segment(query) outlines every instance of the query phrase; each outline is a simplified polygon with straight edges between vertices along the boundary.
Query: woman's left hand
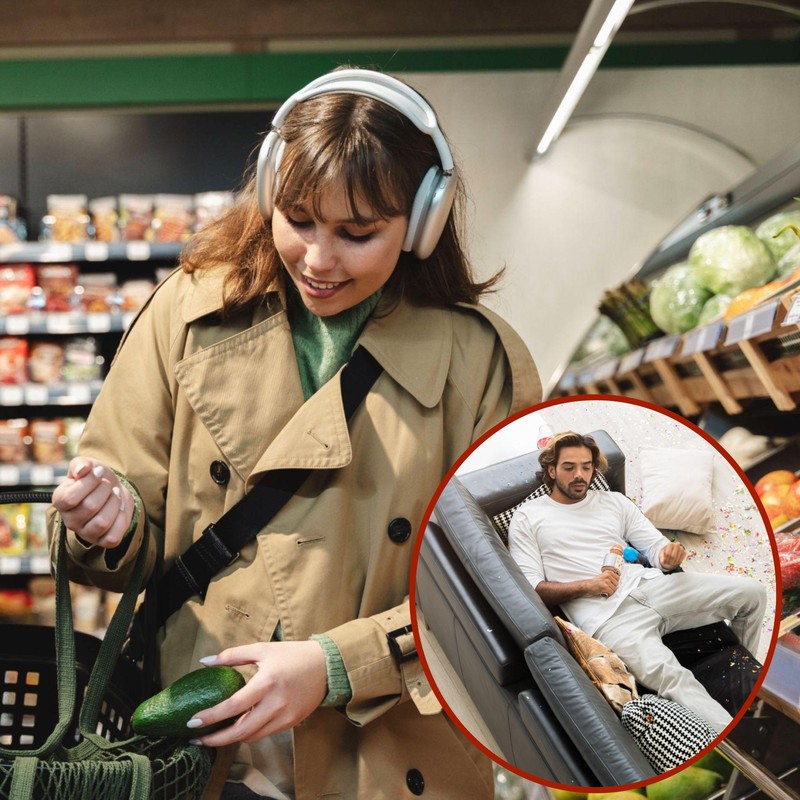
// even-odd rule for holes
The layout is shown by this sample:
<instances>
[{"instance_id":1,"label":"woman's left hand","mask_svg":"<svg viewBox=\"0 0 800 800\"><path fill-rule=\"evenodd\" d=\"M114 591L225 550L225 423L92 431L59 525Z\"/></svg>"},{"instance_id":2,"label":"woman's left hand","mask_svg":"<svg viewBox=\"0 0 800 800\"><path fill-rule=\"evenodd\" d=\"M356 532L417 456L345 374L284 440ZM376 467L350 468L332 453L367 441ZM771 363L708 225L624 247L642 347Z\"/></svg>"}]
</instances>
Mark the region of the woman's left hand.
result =
<instances>
[{"instance_id":1,"label":"woman's left hand","mask_svg":"<svg viewBox=\"0 0 800 800\"><path fill-rule=\"evenodd\" d=\"M207 666L256 664L258 669L246 686L224 701L197 714L189 727L201 727L238 716L232 724L198 739L203 744L214 748L235 742L252 742L297 725L318 707L327 693L327 674L325 657L321 646L316 640L258 643L230 648L219 653L213 661L203 660Z\"/></svg>"}]
</instances>

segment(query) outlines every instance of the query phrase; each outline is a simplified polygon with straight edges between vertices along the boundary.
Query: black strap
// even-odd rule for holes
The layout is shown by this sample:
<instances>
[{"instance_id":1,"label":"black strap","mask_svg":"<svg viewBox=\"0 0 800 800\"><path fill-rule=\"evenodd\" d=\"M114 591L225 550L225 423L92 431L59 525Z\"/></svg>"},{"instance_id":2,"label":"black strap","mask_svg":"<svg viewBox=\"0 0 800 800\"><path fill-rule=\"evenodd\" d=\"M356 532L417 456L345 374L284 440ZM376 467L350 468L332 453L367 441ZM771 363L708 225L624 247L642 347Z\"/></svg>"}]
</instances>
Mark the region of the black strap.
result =
<instances>
[{"instance_id":1,"label":"black strap","mask_svg":"<svg viewBox=\"0 0 800 800\"><path fill-rule=\"evenodd\" d=\"M312 469L278 469L270 472L216 522L209 525L198 540L179 556L158 582L158 610L157 619L159 628L190 597L197 595L204 599L210 581L217 573L236 559L243 546L254 538L288 501L310 475ZM341 381L342 401L348 422L383 370L370 352L359 346L342 371Z\"/></svg>"}]
</instances>

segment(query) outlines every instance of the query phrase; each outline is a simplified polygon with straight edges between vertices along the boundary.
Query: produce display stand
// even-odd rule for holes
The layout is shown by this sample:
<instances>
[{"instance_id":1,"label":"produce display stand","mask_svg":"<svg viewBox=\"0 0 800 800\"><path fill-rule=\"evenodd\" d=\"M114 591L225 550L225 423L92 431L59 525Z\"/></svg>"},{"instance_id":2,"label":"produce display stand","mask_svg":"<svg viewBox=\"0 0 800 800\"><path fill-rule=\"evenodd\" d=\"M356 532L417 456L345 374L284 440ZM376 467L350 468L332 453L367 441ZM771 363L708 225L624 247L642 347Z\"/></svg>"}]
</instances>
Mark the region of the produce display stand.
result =
<instances>
[{"instance_id":1,"label":"produce display stand","mask_svg":"<svg viewBox=\"0 0 800 800\"><path fill-rule=\"evenodd\" d=\"M732 416L744 413L749 400L767 398L777 411L795 411L800 401L800 280L788 284L753 308L727 322L721 320L683 334L664 336L631 353L589 365L574 365L562 375L553 396L567 396L581 394L612 394L640 399L673 409L688 418L695 418L709 405L718 403Z\"/></svg>"}]
</instances>

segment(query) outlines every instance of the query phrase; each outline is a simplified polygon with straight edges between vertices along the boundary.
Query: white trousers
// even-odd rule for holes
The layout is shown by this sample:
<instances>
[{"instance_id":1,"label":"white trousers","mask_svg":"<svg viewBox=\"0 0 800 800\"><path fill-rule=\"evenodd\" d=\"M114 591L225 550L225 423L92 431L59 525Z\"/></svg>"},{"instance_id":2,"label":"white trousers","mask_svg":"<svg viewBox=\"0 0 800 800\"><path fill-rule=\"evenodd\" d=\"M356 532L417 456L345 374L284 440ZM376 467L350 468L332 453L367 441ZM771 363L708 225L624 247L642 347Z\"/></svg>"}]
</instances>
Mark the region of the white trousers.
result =
<instances>
[{"instance_id":1,"label":"white trousers","mask_svg":"<svg viewBox=\"0 0 800 800\"><path fill-rule=\"evenodd\" d=\"M766 590L757 581L743 577L683 572L643 581L625 599L612 617L598 628L593 636L611 649L624 661L636 679L660 695L692 710L719 733L732 721L731 715L711 697L689 669L683 667L669 648L662 643L661 637L670 632L701 626L728 619L733 631L743 646L755 655L760 640L766 603Z\"/></svg>"}]
</instances>

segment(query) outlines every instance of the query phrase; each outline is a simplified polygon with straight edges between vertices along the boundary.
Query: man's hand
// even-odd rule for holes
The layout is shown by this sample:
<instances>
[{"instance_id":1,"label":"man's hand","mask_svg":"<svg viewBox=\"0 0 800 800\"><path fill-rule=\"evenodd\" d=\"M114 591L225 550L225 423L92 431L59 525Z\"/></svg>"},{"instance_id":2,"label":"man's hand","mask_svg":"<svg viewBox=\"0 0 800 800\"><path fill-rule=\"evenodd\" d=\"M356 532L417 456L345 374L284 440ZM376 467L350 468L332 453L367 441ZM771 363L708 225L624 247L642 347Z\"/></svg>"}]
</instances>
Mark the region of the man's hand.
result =
<instances>
[{"instance_id":1,"label":"man's hand","mask_svg":"<svg viewBox=\"0 0 800 800\"><path fill-rule=\"evenodd\" d=\"M679 543L674 541L669 543L660 551L660 564L662 569L668 571L674 570L680 566L686 558L687 554L685 548Z\"/></svg>"},{"instance_id":2,"label":"man's hand","mask_svg":"<svg viewBox=\"0 0 800 800\"><path fill-rule=\"evenodd\" d=\"M620 573L613 569L603 569L598 576L589 582L589 595L607 597L613 594L618 587L620 577Z\"/></svg>"}]
</instances>

